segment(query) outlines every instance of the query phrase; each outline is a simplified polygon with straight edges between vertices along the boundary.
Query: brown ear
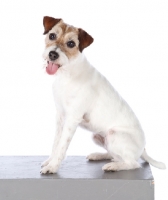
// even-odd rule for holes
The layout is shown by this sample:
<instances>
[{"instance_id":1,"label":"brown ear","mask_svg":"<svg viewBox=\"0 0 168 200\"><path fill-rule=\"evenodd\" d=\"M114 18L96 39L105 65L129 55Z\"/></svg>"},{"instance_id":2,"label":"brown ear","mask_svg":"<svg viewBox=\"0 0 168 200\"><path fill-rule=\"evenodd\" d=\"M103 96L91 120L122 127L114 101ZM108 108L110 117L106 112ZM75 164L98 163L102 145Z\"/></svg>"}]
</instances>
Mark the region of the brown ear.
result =
<instances>
[{"instance_id":1,"label":"brown ear","mask_svg":"<svg viewBox=\"0 0 168 200\"><path fill-rule=\"evenodd\" d=\"M43 22L44 28L45 30L43 34L45 34L49 32L52 28L52 27L58 23L61 19L56 19L52 17L46 16L43 18Z\"/></svg>"},{"instance_id":2,"label":"brown ear","mask_svg":"<svg viewBox=\"0 0 168 200\"><path fill-rule=\"evenodd\" d=\"M82 52L84 48L88 47L93 41L94 40L88 33L83 30L84 29L79 28L78 31L79 46L79 50Z\"/></svg>"}]
</instances>

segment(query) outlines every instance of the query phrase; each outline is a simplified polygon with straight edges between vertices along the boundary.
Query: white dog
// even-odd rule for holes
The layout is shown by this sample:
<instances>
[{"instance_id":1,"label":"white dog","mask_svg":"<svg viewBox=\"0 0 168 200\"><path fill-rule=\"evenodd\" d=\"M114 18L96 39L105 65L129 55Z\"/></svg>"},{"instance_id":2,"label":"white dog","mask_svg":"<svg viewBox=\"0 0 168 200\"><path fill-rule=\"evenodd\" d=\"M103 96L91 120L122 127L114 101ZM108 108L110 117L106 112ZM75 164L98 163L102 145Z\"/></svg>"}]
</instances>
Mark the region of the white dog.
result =
<instances>
[{"instance_id":1,"label":"white dog","mask_svg":"<svg viewBox=\"0 0 168 200\"><path fill-rule=\"evenodd\" d=\"M141 167L137 161L140 157L154 166L161 169L165 169L167 167L162 163L158 162L149 157L145 150L145 138L144 133L138 120L134 113L128 105L119 95L111 85L88 61L82 53L83 49L90 45L93 41L93 38L86 32L80 28L76 28L65 23L61 19L57 19L50 17L44 17L43 22L45 30L44 34L47 34L45 39L46 47L43 55L46 62L46 71L47 73L55 76L55 81L53 85L54 100L55 100L57 114L56 121L56 134L51 155L42 165L41 173L56 173L66 153L66 151L75 132L78 125L93 132L93 140L99 145L106 149L108 153L96 153L90 154L87 158L90 160L97 160L110 159L113 160L101 168L106 171L114 171L134 169Z\"/></svg>"}]
</instances>

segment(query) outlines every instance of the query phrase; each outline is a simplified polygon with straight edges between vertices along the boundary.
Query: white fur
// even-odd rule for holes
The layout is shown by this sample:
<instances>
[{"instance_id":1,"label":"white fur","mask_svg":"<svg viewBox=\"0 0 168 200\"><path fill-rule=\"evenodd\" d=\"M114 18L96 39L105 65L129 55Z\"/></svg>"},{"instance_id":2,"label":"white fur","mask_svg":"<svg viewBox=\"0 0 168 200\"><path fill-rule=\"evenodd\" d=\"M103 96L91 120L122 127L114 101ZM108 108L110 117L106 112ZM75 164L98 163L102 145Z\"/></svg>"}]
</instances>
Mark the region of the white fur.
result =
<instances>
[{"instance_id":1,"label":"white fur","mask_svg":"<svg viewBox=\"0 0 168 200\"><path fill-rule=\"evenodd\" d=\"M87 60L83 54L79 52L76 58L69 60L63 52L62 53L59 48L55 51L59 52L60 56L58 61L61 66L55 74L55 81L53 85L53 91L57 114L56 121L56 133L51 156L42 165L41 173L56 173L64 157L69 144L76 130L77 126L80 126L93 132L93 140L98 144L104 147L108 153L104 154L95 153L88 156L88 160L96 160L113 158L113 161L103 166L103 170L112 171L125 170L139 168L140 166L137 161L143 154L143 158L155 166L161 168L165 168L165 165L161 165L156 161L152 162L146 154L144 154L145 142L144 133L136 116L128 105L119 95L111 85ZM49 51L55 47L51 47L44 52L44 57L47 58Z\"/></svg>"}]
</instances>

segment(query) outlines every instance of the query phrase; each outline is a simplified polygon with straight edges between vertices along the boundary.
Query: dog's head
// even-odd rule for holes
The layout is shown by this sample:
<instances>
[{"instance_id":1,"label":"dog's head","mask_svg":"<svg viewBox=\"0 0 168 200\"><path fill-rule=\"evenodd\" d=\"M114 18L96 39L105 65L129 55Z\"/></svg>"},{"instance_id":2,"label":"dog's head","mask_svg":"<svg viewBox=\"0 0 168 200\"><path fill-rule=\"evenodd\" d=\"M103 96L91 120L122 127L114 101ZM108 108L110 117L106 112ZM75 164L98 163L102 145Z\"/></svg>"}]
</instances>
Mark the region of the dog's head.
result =
<instances>
[{"instance_id":1,"label":"dog's head","mask_svg":"<svg viewBox=\"0 0 168 200\"><path fill-rule=\"evenodd\" d=\"M56 19L51 17L45 16L43 20L44 30L45 28L44 34L47 34L45 39L46 47L43 55L45 60L47 60L47 65L46 70L48 74L55 74L59 67L66 65L78 56L83 50L85 48L90 45L93 41L93 38L86 32L82 29L80 28L76 28L63 22L63 20L61 19Z\"/></svg>"}]
</instances>

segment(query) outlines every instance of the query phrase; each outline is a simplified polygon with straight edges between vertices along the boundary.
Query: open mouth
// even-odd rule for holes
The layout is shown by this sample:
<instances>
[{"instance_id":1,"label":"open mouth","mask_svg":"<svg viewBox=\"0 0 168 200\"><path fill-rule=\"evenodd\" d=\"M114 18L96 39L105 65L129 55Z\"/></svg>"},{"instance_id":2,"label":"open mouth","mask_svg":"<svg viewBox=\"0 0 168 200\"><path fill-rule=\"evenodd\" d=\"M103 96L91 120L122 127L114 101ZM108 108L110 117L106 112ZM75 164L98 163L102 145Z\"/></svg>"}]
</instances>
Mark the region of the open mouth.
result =
<instances>
[{"instance_id":1,"label":"open mouth","mask_svg":"<svg viewBox=\"0 0 168 200\"><path fill-rule=\"evenodd\" d=\"M50 75L51 75L55 74L60 66L59 64L56 64L50 61L47 61L46 72Z\"/></svg>"}]
</instances>

